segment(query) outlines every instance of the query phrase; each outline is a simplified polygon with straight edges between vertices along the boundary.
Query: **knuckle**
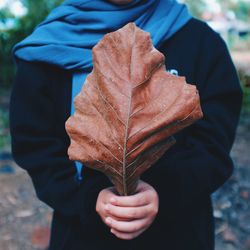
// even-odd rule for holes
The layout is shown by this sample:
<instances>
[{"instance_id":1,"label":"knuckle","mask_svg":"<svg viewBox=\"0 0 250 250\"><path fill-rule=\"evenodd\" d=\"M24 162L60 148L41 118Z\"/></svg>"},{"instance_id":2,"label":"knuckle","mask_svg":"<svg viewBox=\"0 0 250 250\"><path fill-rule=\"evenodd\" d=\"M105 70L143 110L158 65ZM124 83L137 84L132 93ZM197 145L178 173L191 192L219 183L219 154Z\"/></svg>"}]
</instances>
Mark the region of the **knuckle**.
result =
<instances>
[{"instance_id":1,"label":"knuckle","mask_svg":"<svg viewBox=\"0 0 250 250\"><path fill-rule=\"evenodd\" d=\"M149 206L145 208L145 216L150 215L152 212L152 210L150 206Z\"/></svg>"},{"instance_id":2,"label":"knuckle","mask_svg":"<svg viewBox=\"0 0 250 250\"><path fill-rule=\"evenodd\" d=\"M100 191L99 196L104 196L106 194L106 190L104 189Z\"/></svg>"},{"instance_id":3,"label":"knuckle","mask_svg":"<svg viewBox=\"0 0 250 250\"><path fill-rule=\"evenodd\" d=\"M112 224L112 228L116 229L116 230L120 231L119 228L120 230L120 225L115 221L113 219Z\"/></svg>"},{"instance_id":4,"label":"knuckle","mask_svg":"<svg viewBox=\"0 0 250 250\"><path fill-rule=\"evenodd\" d=\"M134 237L134 235L130 234L126 236L127 241L128 240L132 240Z\"/></svg>"},{"instance_id":5,"label":"knuckle","mask_svg":"<svg viewBox=\"0 0 250 250\"><path fill-rule=\"evenodd\" d=\"M152 215L155 216L158 212L158 207L157 206L153 206L152 209Z\"/></svg>"},{"instance_id":6,"label":"knuckle","mask_svg":"<svg viewBox=\"0 0 250 250\"><path fill-rule=\"evenodd\" d=\"M144 204L145 202L145 198L143 197L139 197L138 200L139 205L140 204Z\"/></svg>"},{"instance_id":7,"label":"knuckle","mask_svg":"<svg viewBox=\"0 0 250 250\"><path fill-rule=\"evenodd\" d=\"M148 228L152 223L152 220L147 220L144 225L144 228Z\"/></svg>"},{"instance_id":8,"label":"knuckle","mask_svg":"<svg viewBox=\"0 0 250 250\"><path fill-rule=\"evenodd\" d=\"M112 214L114 214L116 211L111 205L107 204L106 203L105 208L106 212L108 212Z\"/></svg>"},{"instance_id":9,"label":"knuckle","mask_svg":"<svg viewBox=\"0 0 250 250\"><path fill-rule=\"evenodd\" d=\"M129 231L134 232L139 230L139 226L138 225L134 225L131 229L131 230Z\"/></svg>"},{"instance_id":10,"label":"knuckle","mask_svg":"<svg viewBox=\"0 0 250 250\"><path fill-rule=\"evenodd\" d=\"M124 240L132 240L134 237L134 235L130 233L126 233L128 234L117 234L117 237Z\"/></svg>"},{"instance_id":11,"label":"knuckle","mask_svg":"<svg viewBox=\"0 0 250 250\"><path fill-rule=\"evenodd\" d=\"M117 210L112 208L109 208L109 211L108 211L111 215L119 217L119 214Z\"/></svg>"},{"instance_id":12,"label":"knuckle","mask_svg":"<svg viewBox=\"0 0 250 250\"><path fill-rule=\"evenodd\" d=\"M95 208L97 213L100 213L100 208L97 204L96 207L97 208Z\"/></svg>"},{"instance_id":13,"label":"knuckle","mask_svg":"<svg viewBox=\"0 0 250 250\"><path fill-rule=\"evenodd\" d=\"M151 199L157 199L158 195L157 195L156 191L152 190L148 191L150 192Z\"/></svg>"},{"instance_id":14,"label":"knuckle","mask_svg":"<svg viewBox=\"0 0 250 250\"><path fill-rule=\"evenodd\" d=\"M112 210L109 211L111 215L112 214L114 216L120 218L118 217L122 217L122 214L119 212L115 210L111 211Z\"/></svg>"},{"instance_id":15,"label":"knuckle","mask_svg":"<svg viewBox=\"0 0 250 250\"><path fill-rule=\"evenodd\" d=\"M117 238L124 240L128 240L128 236L117 234L116 233Z\"/></svg>"},{"instance_id":16,"label":"knuckle","mask_svg":"<svg viewBox=\"0 0 250 250\"><path fill-rule=\"evenodd\" d=\"M132 218L136 217L137 213L135 210L131 210L129 214L129 217L133 217Z\"/></svg>"}]
</instances>

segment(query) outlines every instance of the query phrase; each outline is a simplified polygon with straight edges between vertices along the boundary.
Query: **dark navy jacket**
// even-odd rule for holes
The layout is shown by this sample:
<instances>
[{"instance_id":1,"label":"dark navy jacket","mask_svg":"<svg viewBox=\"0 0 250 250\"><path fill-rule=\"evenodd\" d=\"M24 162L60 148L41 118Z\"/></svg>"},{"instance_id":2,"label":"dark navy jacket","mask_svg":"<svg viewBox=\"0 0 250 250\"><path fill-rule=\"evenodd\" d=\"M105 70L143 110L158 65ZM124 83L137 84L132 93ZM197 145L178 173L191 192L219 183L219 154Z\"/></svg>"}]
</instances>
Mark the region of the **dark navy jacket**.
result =
<instances>
[{"instance_id":1,"label":"dark navy jacket","mask_svg":"<svg viewBox=\"0 0 250 250\"><path fill-rule=\"evenodd\" d=\"M159 49L165 54L167 70L176 69L181 76L185 76L188 83L196 84L200 94L204 118L176 135L177 143L150 169L141 177L158 191L160 203L159 213L150 228L139 237L131 241L125 241L115 238L101 220L95 210L95 204L99 191L111 185L108 179L101 173L85 168L83 172L83 181L79 184L75 178L76 171L73 162L68 159L67 150L69 143L69 139L65 131L65 122L70 115L72 72L66 71L50 65L20 61L18 67L11 98L10 122L13 156L17 163L28 172L32 179L38 198L53 208L54 212L50 250L108 250L112 249L137 250L157 249L176 250L214 250L214 226L210 196L219 187L231 176L234 167L229 155L234 138L240 110L242 94L236 72L225 44L218 34L213 31L203 22L192 19Z\"/></svg>"}]
</instances>

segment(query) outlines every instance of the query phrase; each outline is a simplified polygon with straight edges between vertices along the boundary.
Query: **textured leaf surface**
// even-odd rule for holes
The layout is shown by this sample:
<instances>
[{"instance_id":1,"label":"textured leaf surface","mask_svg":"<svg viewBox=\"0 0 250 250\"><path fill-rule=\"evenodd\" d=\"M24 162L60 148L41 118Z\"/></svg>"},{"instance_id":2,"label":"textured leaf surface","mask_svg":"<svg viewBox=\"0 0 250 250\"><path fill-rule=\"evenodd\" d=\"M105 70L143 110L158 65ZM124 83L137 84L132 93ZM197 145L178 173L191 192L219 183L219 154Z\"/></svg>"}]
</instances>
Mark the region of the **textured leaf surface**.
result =
<instances>
[{"instance_id":1,"label":"textured leaf surface","mask_svg":"<svg viewBox=\"0 0 250 250\"><path fill-rule=\"evenodd\" d=\"M120 29L106 35L93 49L93 71L89 74L81 91L74 101L75 109L75 114L69 118L66 124L66 129L71 139L71 144L68 150L70 159L80 161L86 166L102 171L109 177L116 187L119 194L124 195L133 194L141 174L158 160L174 142L172 135L202 117L198 93L195 86L186 83L185 78L174 76L165 71L165 56L153 47L149 33L143 31L137 27L132 22Z\"/></svg>"}]
</instances>

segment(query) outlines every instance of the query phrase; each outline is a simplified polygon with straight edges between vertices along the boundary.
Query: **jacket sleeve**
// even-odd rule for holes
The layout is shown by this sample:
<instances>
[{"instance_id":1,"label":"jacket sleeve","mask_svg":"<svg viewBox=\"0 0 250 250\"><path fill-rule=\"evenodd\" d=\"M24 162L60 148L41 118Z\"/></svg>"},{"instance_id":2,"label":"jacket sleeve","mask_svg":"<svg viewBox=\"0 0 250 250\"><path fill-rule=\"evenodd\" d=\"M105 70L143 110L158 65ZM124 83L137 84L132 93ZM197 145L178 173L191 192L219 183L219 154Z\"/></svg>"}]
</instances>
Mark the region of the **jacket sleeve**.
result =
<instances>
[{"instance_id":1,"label":"jacket sleeve","mask_svg":"<svg viewBox=\"0 0 250 250\"><path fill-rule=\"evenodd\" d=\"M204 117L196 123L185 129L176 135L177 142L164 156L164 157L143 176L144 180L149 182L158 191L160 203L159 215L165 217L173 219L181 216L185 216L199 209L200 204L204 204L204 200L208 200L210 194L220 187L231 175L233 170L233 164L229 154L232 146L239 117L242 98L242 93L236 71L224 42L217 34L213 33L212 39L203 39L205 40L199 54L199 58L196 65L196 82L199 90Z\"/></svg>"},{"instance_id":2,"label":"jacket sleeve","mask_svg":"<svg viewBox=\"0 0 250 250\"><path fill-rule=\"evenodd\" d=\"M57 127L56 112L51 87L53 83L50 76L54 74L49 72L45 68L38 64L20 61L18 67L12 90L10 109L10 127L12 142L12 153L17 164L28 172L32 179L37 195L40 199L62 215L66 216L79 218L84 223L91 223L92 215L95 216L95 204L98 193L103 188L111 185L107 178L103 174L90 172L86 170L86 176L84 172L83 181L79 184L75 179L75 170L74 163L68 159L67 152L68 145L63 137L58 136ZM65 137L67 136L65 131Z\"/></svg>"}]
</instances>

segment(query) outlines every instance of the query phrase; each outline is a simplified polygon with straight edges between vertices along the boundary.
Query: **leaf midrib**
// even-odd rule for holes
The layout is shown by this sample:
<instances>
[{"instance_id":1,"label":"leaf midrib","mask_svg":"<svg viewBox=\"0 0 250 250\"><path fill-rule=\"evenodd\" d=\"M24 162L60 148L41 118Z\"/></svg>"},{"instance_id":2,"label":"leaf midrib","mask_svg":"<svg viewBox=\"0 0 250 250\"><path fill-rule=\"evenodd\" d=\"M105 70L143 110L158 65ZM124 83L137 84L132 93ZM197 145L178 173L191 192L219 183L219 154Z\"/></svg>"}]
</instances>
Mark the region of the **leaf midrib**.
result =
<instances>
[{"instance_id":1,"label":"leaf midrib","mask_svg":"<svg viewBox=\"0 0 250 250\"><path fill-rule=\"evenodd\" d=\"M126 124L125 129L124 143L123 158L123 192L125 196L128 195L127 185L127 181L126 164L127 146L128 136L129 124L131 113L132 92L133 90L131 80L131 75L133 63L132 59L133 55L135 40L135 36L136 30L134 29L133 37L133 41L130 54L130 65L129 70L130 88L129 99L128 112Z\"/></svg>"}]
</instances>

